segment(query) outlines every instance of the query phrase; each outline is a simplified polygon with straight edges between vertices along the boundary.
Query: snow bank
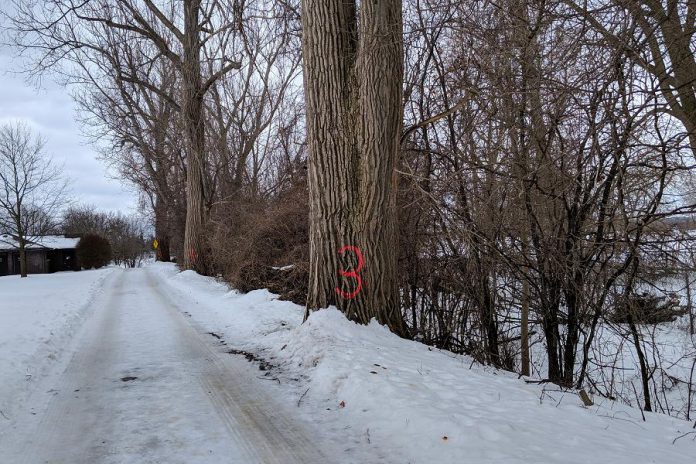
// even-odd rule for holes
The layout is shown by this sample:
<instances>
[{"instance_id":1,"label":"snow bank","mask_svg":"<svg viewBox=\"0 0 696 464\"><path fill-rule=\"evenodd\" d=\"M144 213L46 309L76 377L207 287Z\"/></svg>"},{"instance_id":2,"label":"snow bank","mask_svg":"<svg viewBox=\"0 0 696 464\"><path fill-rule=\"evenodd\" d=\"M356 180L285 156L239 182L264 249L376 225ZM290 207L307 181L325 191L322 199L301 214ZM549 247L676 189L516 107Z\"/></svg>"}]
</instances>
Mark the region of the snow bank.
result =
<instances>
[{"instance_id":1,"label":"snow bank","mask_svg":"<svg viewBox=\"0 0 696 464\"><path fill-rule=\"evenodd\" d=\"M299 414L321 425L327 438L343 445L345 455L337 457L339 462L430 463L560 463L610 462L615 463L693 463L696 455L696 434L690 423L659 414L647 414L645 423L639 411L608 400L586 409L574 392L561 392L557 387L527 384L508 373L488 369L474 364L470 358L430 348L418 343L398 338L377 323L361 326L348 321L335 309L317 311L302 325L303 307L274 299L275 295L263 290L241 295L214 281L191 272L177 273L173 266L158 264L148 268L160 276L182 299L191 301L186 313L208 330L222 336L228 346L252 352L276 366L277 394L298 405Z\"/></svg>"},{"instance_id":2,"label":"snow bank","mask_svg":"<svg viewBox=\"0 0 696 464\"><path fill-rule=\"evenodd\" d=\"M92 296L101 288L102 280L114 270L108 269L35 275L22 279L18 276L0 277L0 379L0 424L10 420L29 392L31 384L43 376L57 359L81 324Z\"/></svg>"}]
</instances>

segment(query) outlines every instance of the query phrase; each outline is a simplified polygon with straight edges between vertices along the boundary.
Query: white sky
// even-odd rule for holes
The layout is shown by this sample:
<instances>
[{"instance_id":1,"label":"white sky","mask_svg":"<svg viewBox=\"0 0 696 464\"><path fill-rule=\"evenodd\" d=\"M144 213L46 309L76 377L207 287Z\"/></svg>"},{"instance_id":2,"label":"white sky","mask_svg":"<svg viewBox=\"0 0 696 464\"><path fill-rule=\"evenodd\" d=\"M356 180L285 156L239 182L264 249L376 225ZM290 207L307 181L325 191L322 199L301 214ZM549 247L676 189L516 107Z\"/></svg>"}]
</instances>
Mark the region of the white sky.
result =
<instances>
[{"instance_id":1,"label":"white sky","mask_svg":"<svg viewBox=\"0 0 696 464\"><path fill-rule=\"evenodd\" d=\"M56 164L64 166L64 173L71 181L71 196L75 202L93 205L103 211L120 211L124 213L131 213L136 211L137 195L130 187L122 186L119 180L114 179L104 163L97 159L98 153L96 147L89 144L87 139L82 135L79 123L75 121L75 106L67 89L58 85L46 78L38 89L25 81L24 76L15 74L20 67L12 49L0 45L0 124L10 120L23 120L30 124L32 128L47 139L46 152L55 160Z\"/></svg>"}]
</instances>

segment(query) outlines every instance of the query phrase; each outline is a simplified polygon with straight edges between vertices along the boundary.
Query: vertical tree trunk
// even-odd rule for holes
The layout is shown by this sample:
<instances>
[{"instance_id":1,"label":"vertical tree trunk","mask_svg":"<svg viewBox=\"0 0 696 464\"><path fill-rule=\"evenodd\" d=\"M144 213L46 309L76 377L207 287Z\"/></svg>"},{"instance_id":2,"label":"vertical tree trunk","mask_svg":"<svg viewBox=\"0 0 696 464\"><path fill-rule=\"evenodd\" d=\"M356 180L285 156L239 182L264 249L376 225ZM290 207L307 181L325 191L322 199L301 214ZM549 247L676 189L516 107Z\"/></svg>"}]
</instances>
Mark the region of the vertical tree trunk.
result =
<instances>
[{"instance_id":1,"label":"vertical tree trunk","mask_svg":"<svg viewBox=\"0 0 696 464\"><path fill-rule=\"evenodd\" d=\"M401 0L381 0L362 2L358 27L356 1L336 0L303 0L303 50L309 153L310 225L310 270L308 311L334 304L351 319L366 324L373 316L397 333L405 335L406 329L400 310L397 285L396 194L396 173L402 118L403 41Z\"/></svg>"},{"instance_id":2,"label":"vertical tree trunk","mask_svg":"<svg viewBox=\"0 0 696 464\"><path fill-rule=\"evenodd\" d=\"M530 375L530 362L529 339L529 305L530 295L529 282L526 275L522 279L521 312L521 375L528 376ZM526 228L523 227L522 246L522 254L526 256L528 251Z\"/></svg>"},{"instance_id":3,"label":"vertical tree trunk","mask_svg":"<svg viewBox=\"0 0 696 464\"><path fill-rule=\"evenodd\" d=\"M20 269L20 276L23 278L28 276L27 254L26 251L26 243L24 237L20 236L18 240L19 244Z\"/></svg>"},{"instance_id":4,"label":"vertical tree trunk","mask_svg":"<svg viewBox=\"0 0 696 464\"><path fill-rule=\"evenodd\" d=\"M559 319L560 297L560 283L556 280L551 280L542 276L542 279L546 282L541 285L545 288L544 293L541 297L541 304L542 326L545 334L548 368L548 379L552 382L560 385L563 380L563 361L559 328L560 324ZM547 273L549 269L542 272Z\"/></svg>"},{"instance_id":5,"label":"vertical tree trunk","mask_svg":"<svg viewBox=\"0 0 696 464\"><path fill-rule=\"evenodd\" d=\"M491 281L489 274L488 266L482 263L482 258L477 250L475 260L477 263L476 268L479 274L477 294L476 298L478 301L486 342L486 355L490 363L497 367L503 367L501 360L498 337L498 327L497 314L492 294Z\"/></svg>"},{"instance_id":6,"label":"vertical tree trunk","mask_svg":"<svg viewBox=\"0 0 696 464\"><path fill-rule=\"evenodd\" d=\"M557 323L553 317L544 317L543 326L546 342L547 357L548 365L548 378L551 382L560 383L563 377L562 372L561 360L558 352L559 342L557 334L558 327Z\"/></svg>"},{"instance_id":7,"label":"vertical tree trunk","mask_svg":"<svg viewBox=\"0 0 696 464\"><path fill-rule=\"evenodd\" d=\"M689 331L690 335L694 335L696 327L695 326L695 318L694 309L691 298L691 289L690 270L685 271L685 283L687 306L687 312L688 310L690 324L689 325L690 329Z\"/></svg>"},{"instance_id":8,"label":"vertical tree trunk","mask_svg":"<svg viewBox=\"0 0 696 464\"><path fill-rule=\"evenodd\" d=\"M203 232L205 221L204 194L203 178L204 174L204 140L202 80L200 65L200 56L201 42L199 32L200 0L184 0L184 30L182 76L182 116L184 121L187 162L186 184L187 206L184 245L184 267L205 274L207 270Z\"/></svg>"},{"instance_id":9,"label":"vertical tree trunk","mask_svg":"<svg viewBox=\"0 0 696 464\"><path fill-rule=\"evenodd\" d=\"M580 319L579 321L580 313L579 309L581 306L579 291L583 288L582 275L579 271L575 271L573 281L566 290L566 306L567 310L566 333L566 337L563 349L563 385L569 388L573 385L577 345L579 341Z\"/></svg>"},{"instance_id":10,"label":"vertical tree trunk","mask_svg":"<svg viewBox=\"0 0 696 464\"><path fill-rule=\"evenodd\" d=\"M167 262L171 261L170 250L170 231L168 218L169 214L167 203L161 199L161 195L157 193L157 197L155 205L155 235L158 242L157 257L157 261Z\"/></svg>"},{"instance_id":11,"label":"vertical tree trunk","mask_svg":"<svg viewBox=\"0 0 696 464\"><path fill-rule=\"evenodd\" d=\"M629 308L627 320L632 336L632 340L638 356L641 374L641 380L643 392L644 405L643 410L651 412L652 410L649 386L650 374L645 355L641 346L641 338L631 312L633 310Z\"/></svg>"}]
</instances>

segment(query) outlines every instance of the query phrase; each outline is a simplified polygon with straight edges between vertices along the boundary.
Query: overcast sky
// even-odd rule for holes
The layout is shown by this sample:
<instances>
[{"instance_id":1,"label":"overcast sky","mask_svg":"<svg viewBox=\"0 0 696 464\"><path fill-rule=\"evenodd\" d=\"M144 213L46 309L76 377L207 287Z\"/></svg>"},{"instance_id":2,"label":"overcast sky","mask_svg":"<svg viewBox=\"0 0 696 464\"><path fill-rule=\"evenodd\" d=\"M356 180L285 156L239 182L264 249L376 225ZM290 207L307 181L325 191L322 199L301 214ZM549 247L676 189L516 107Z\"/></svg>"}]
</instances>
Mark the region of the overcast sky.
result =
<instances>
[{"instance_id":1,"label":"overcast sky","mask_svg":"<svg viewBox=\"0 0 696 464\"><path fill-rule=\"evenodd\" d=\"M130 188L121 185L119 181L112 178L114 172L109 172L106 165L98 159L98 152L81 133L80 125L75 120L75 106L72 101L68 90L45 78L39 90L26 82L23 76L14 73L19 67L15 57L14 51L0 44L0 124L12 120L23 120L30 124L32 128L47 139L46 151L59 165L63 165L65 175L72 180L71 185L72 199L79 203L91 204L102 210L132 213L136 210L137 195Z\"/></svg>"}]
</instances>

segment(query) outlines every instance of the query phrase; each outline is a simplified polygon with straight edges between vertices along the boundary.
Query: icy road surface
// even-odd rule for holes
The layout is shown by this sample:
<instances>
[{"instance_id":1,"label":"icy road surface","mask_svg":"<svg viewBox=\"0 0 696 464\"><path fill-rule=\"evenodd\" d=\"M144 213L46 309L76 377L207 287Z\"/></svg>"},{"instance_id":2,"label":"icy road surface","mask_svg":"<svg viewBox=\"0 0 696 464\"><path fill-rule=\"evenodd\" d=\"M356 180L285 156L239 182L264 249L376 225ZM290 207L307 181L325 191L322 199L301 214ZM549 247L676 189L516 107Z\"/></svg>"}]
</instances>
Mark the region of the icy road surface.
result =
<instances>
[{"instance_id":1,"label":"icy road surface","mask_svg":"<svg viewBox=\"0 0 696 464\"><path fill-rule=\"evenodd\" d=\"M0 462L13 464L180 463L264 463L327 463L329 453L317 449L310 426L293 419L290 408L276 401L269 393L258 371L240 357L231 355L185 316L187 302L170 296L145 269L113 272L104 282L105 288L92 303L91 315L72 343L71 353L59 367L39 384L30 398L25 412L0 442Z\"/></svg>"}]
</instances>

